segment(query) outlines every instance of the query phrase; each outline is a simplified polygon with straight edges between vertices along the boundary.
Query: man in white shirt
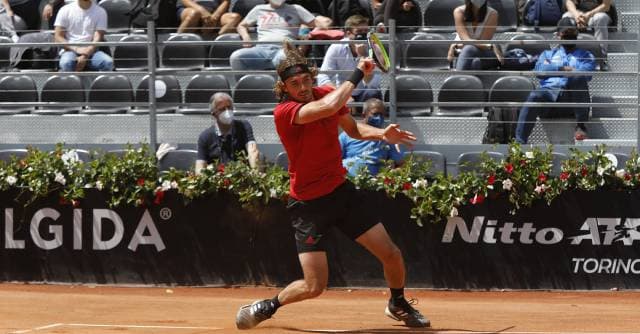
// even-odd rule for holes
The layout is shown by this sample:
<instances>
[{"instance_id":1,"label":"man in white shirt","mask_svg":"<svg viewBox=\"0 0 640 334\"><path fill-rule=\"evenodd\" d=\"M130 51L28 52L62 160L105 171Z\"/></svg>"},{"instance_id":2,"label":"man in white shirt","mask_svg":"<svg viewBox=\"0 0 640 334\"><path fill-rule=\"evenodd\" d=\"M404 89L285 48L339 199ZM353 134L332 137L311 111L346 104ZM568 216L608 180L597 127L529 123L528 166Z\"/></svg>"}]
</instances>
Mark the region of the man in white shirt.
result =
<instances>
[{"instance_id":1,"label":"man in white shirt","mask_svg":"<svg viewBox=\"0 0 640 334\"><path fill-rule=\"evenodd\" d=\"M360 40L360 43L340 44L333 44L327 50L317 80L318 87L327 84L337 87L348 78L350 74L356 67L360 57L367 57L368 52L366 38L368 30L369 19L360 15L353 15L348 18L345 23L346 34L343 41L354 40ZM380 90L380 75L371 73L362 80L352 94L353 100L357 102L363 102L373 98L382 99L382 94ZM344 73L328 74L327 71L339 71L337 70L345 71Z\"/></svg>"},{"instance_id":2,"label":"man in white shirt","mask_svg":"<svg viewBox=\"0 0 640 334\"><path fill-rule=\"evenodd\" d=\"M57 15L55 23L55 42L60 43L89 42L101 42L107 27L107 15L106 11L91 0L77 0L77 2L68 4L61 8ZM61 53L59 64L60 70L65 72L76 71L82 71L86 69L92 71L111 71L113 68L113 59L104 52L97 50L96 45L84 46L65 45Z\"/></svg>"}]
</instances>

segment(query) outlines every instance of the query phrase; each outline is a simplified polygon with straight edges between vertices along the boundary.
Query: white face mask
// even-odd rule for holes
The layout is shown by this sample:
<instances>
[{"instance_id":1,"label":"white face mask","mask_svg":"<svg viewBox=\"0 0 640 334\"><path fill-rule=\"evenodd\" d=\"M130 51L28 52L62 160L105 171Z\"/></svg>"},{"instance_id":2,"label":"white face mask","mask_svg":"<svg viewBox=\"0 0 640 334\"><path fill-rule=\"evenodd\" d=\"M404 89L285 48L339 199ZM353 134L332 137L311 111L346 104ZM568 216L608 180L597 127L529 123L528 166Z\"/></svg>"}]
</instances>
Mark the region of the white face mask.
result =
<instances>
[{"instance_id":1,"label":"white face mask","mask_svg":"<svg viewBox=\"0 0 640 334\"><path fill-rule=\"evenodd\" d=\"M276 6L277 7L278 7L282 6L285 2L287 0L270 0L270 3Z\"/></svg>"},{"instance_id":2,"label":"white face mask","mask_svg":"<svg viewBox=\"0 0 640 334\"><path fill-rule=\"evenodd\" d=\"M470 0L470 1L475 7L479 8L483 6L486 2L486 0Z\"/></svg>"},{"instance_id":3,"label":"white face mask","mask_svg":"<svg viewBox=\"0 0 640 334\"><path fill-rule=\"evenodd\" d=\"M218 115L217 118L219 122L225 125L229 125L232 123L233 119L233 111L230 109L226 109Z\"/></svg>"}]
</instances>

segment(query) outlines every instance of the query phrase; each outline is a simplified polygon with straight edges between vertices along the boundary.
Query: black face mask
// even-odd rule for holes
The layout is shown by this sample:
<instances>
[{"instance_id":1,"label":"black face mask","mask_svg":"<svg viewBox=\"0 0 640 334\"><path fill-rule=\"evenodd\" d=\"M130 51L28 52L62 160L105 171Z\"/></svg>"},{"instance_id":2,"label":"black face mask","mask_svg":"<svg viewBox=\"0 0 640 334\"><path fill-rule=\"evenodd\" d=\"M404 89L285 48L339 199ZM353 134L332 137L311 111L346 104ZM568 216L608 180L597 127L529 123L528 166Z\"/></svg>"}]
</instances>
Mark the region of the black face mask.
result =
<instances>
[{"instance_id":1,"label":"black face mask","mask_svg":"<svg viewBox=\"0 0 640 334\"><path fill-rule=\"evenodd\" d=\"M572 43L561 43L564 48L567 49L572 50L576 48L576 44ZM563 42L565 40L569 41L570 40L577 40L577 35L563 35L562 38Z\"/></svg>"},{"instance_id":2,"label":"black face mask","mask_svg":"<svg viewBox=\"0 0 640 334\"><path fill-rule=\"evenodd\" d=\"M367 38L367 34L358 34L354 36L353 40L366 40Z\"/></svg>"}]
</instances>

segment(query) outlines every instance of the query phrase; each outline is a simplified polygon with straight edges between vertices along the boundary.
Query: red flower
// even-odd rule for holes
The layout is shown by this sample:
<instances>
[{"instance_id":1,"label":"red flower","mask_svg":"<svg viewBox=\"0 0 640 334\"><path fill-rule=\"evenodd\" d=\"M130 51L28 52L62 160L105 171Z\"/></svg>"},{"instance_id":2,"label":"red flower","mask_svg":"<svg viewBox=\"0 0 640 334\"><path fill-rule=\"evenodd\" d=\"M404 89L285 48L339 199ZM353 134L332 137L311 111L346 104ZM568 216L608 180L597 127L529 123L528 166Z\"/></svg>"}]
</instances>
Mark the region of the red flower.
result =
<instances>
[{"instance_id":1,"label":"red flower","mask_svg":"<svg viewBox=\"0 0 640 334\"><path fill-rule=\"evenodd\" d=\"M495 182L495 175L491 174L493 175L490 175L487 181L487 182L489 185L493 185Z\"/></svg>"},{"instance_id":2,"label":"red flower","mask_svg":"<svg viewBox=\"0 0 640 334\"><path fill-rule=\"evenodd\" d=\"M630 181L632 178L632 176L630 174L626 173L624 174L624 178L626 181Z\"/></svg>"},{"instance_id":3,"label":"red flower","mask_svg":"<svg viewBox=\"0 0 640 334\"><path fill-rule=\"evenodd\" d=\"M220 163L217 167L217 171L220 173L224 173L225 169L225 165L221 163L221 165Z\"/></svg>"},{"instance_id":4,"label":"red flower","mask_svg":"<svg viewBox=\"0 0 640 334\"><path fill-rule=\"evenodd\" d=\"M231 180L227 178L226 177L223 181L224 187L226 188L230 186L231 184Z\"/></svg>"},{"instance_id":5,"label":"red flower","mask_svg":"<svg viewBox=\"0 0 640 334\"><path fill-rule=\"evenodd\" d=\"M582 167L581 172L582 177L586 177L588 175L588 171L586 167Z\"/></svg>"},{"instance_id":6,"label":"red flower","mask_svg":"<svg viewBox=\"0 0 640 334\"><path fill-rule=\"evenodd\" d=\"M162 202L165 195L165 192L160 190L156 192L154 200L154 204L158 205Z\"/></svg>"},{"instance_id":7,"label":"red flower","mask_svg":"<svg viewBox=\"0 0 640 334\"><path fill-rule=\"evenodd\" d=\"M561 179L559 180L565 181L569 178L569 174L566 172L562 172L559 177Z\"/></svg>"},{"instance_id":8,"label":"red flower","mask_svg":"<svg viewBox=\"0 0 640 334\"><path fill-rule=\"evenodd\" d=\"M484 200L485 199L483 195L481 194L477 194L470 200L471 204L481 204Z\"/></svg>"},{"instance_id":9,"label":"red flower","mask_svg":"<svg viewBox=\"0 0 640 334\"><path fill-rule=\"evenodd\" d=\"M542 183L544 183L547 179L546 175L544 173L540 173L538 177L538 180Z\"/></svg>"},{"instance_id":10,"label":"red flower","mask_svg":"<svg viewBox=\"0 0 640 334\"><path fill-rule=\"evenodd\" d=\"M411 189L412 189L412 184L409 182L405 182L403 185L403 190L407 191Z\"/></svg>"},{"instance_id":11,"label":"red flower","mask_svg":"<svg viewBox=\"0 0 640 334\"><path fill-rule=\"evenodd\" d=\"M506 163L508 164L505 164L504 168L506 173L508 174L512 174L512 173L514 169L513 165L510 163Z\"/></svg>"},{"instance_id":12,"label":"red flower","mask_svg":"<svg viewBox=\"0 0 640 334\"><path fill-rule=\"evenodd\" d=\"M523 159L524 160L520 160L520 164L521 166L525 166L527 163L527 161Z\"/></svg>"},{"instance_id":13,"label":"red flower","mask_svg":"<svg viewBox=\"0 0 640 334\"><path fill-rule=\"evenodd\" d=\"M385 178L383 182L386 185L392 184L393 182L390 178L386 177Z\"/></svg>"},{"instance_id":14,"label":"red flower","mask_svg":"<svg viewBox=\"0 0 640 334\"><path fill-rule=\"evenodd\" d=\"M145 182L144 178L139 178L137 181L137 185L142 187L142 185L143 187Z\"/></svg>"}]
</instances>

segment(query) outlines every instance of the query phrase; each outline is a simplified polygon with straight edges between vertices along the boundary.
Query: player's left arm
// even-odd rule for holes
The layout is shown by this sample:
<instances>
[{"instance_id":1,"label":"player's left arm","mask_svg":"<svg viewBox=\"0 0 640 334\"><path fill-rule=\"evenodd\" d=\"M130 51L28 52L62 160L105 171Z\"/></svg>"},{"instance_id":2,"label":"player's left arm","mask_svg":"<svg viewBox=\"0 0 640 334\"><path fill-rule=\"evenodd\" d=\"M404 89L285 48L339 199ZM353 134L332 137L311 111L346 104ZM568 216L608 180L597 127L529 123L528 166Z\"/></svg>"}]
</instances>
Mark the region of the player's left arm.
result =
<instances>
[{"instance_id":1,"label":"player's left arm","mask_svg":"<svg viewBox=\"0 0 640 334\"><path fill-rule=\"evenodd\" d=\"M391 144L403 144L412 147L416 139L413 133L403 130L401 130L398 124L391 124L383 129L373 127L364 123L356 122L350 114L345 114L340 116L339 121L340 126L351 138L362 140L384 140Z\"/></svg>"}]
</instances>

